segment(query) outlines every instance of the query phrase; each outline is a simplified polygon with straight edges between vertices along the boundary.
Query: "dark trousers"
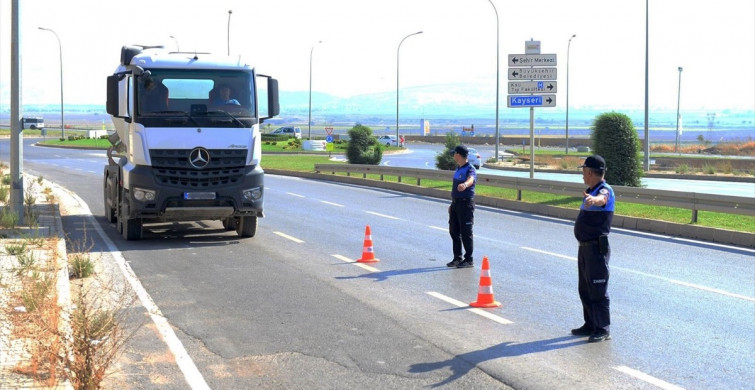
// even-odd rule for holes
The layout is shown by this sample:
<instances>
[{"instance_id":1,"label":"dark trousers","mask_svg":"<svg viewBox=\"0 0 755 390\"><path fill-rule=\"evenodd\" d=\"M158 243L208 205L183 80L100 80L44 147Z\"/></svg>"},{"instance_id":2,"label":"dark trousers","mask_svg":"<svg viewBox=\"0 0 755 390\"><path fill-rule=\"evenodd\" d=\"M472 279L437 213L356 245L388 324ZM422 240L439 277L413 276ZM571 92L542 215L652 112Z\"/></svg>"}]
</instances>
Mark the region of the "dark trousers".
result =
<instances>
[{"instance_id":1,"label":"dark trousers","mask_svg":"<svg viewBox=\"0 0 755 390\"><path fill-rule=\"evenodd\" d=\"M610 324L610 317L609 306L610 300L607 292L607 288L609 277L609 270L608 266L610 257L610 249L609 247L606 254L601 254L599 246L596 242L595 244L586 246L580 245L578 253L578 271L579 277L578 290L580 299L582 303L584 320L586 324L594 329L603 328L607 329Z\"/></svg>"},{"instance_id":2,"label":"dark trousers","mask_svg":"<svg viewBox=\"0 0 755 390\"><path fill-rule=\"evenodd\" d=\"M462 259L462 244L464 249L464 253L463 260L473 261L473 234L474 212L474 200L470 198L462 200L454 200L449 207L449 232L452 239L454 259Z\"/></svg>"}]
</instances>

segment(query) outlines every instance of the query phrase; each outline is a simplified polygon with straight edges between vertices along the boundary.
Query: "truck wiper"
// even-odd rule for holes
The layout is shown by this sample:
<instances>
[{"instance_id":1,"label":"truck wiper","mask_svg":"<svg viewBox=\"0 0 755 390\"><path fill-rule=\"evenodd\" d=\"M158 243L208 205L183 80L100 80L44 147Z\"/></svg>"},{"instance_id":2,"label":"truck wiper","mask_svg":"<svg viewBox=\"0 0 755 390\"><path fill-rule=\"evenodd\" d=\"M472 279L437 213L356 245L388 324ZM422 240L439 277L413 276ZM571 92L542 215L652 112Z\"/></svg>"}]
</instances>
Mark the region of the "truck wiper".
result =
<instances>
[{"instance_id":1,"label":"truck wiper","mask_svg":"<svg viewBox=\"0 0 755 390\"><path fill-rule=\"evenodd\" d=\"M166 118L167 121L173 123L184 123L188 120L192 121L194 125L200 126L197 120L190 116L187 112L183 111L159 111L155 112L151 112L147 115L164 116L174 116L170 118Z\"/></svg>"},{"instance_id":2,"label":"truck wiper","mask_svg":"<svg viewBox=\"0 0 755 390\"><path fill-rule=\"evenodd\" d=\"M154 111L150 112L144 113L144 115L148 115L159 114L159 115L170 114L177 115L175 114L183 115L187 115L185 111Z\"/></svg>"},{"instance_id":3,"label":"truck wiper","mask_svg":"<svg viewBox=\"0 0 755 390\"><path fill-rule=\"evenodd\" d=\"M222 114L229 118L237 123L239 127L245 127L244 123L236 117L233 115L225 111L221 110L216 110L214 111L208 111L207 114Z\"/></svg>"}]
</instances>

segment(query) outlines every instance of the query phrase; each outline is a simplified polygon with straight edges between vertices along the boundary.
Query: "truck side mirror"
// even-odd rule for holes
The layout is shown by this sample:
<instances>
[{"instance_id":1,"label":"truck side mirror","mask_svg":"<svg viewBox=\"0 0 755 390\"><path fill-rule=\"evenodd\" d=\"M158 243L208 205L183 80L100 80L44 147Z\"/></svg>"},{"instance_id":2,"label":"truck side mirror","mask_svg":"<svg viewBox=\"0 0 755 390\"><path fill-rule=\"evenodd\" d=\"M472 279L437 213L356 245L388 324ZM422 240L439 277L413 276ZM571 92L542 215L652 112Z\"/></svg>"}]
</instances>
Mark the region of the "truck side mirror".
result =
<instances>
[{"instance_id":1,"label":"truck side mirror","mask_svg":"<svg viewBox=\"0 0 755 390\"><path fill-rule=\"evenodd\" d=\"M107 92L106 109L107 113L113 116L118 116L119 99L118 92L118 80L119 76L113 75L107 77Z\"/></svg>"},{"instance_id":2,"label":"truck side mirror","mask_svg":"<svg viewBox=\"0 0 755 390\"><path fill-rule=\"evenodd\" d=\"M129 89L128 86L129 78L123 75L112 75L107 77L107 96L106 107L107 113L113 116L118 117L126 118L130 117L128 94Z\"/></svg>"},{"instance_id":3,"label":"truck side mirror","mask_svg":"<svg viewBox=\"0 0 755 390\"><path fill-rule=\"evenodd\" d=\"M260 74L257 74L258 79L263 78L267 79L266 83L267 89L266 93L261 96L258 96L259 101L258 112L260 124L261 123L268 119L278 116L280 111L279 102L278 81L272 77ZM268 112L262 112L266 108ZM257 89L261 91L261 88Z\"/></svg>"},{"instance_id":4,"label":"truck side mirror","mask_svg":"<svg viewBox=\"0 0 755 390\"><path fill-rule=\"evenodd\" d=\"M280 111L279 102L278 79L269 78L267 82L268 86L267 90L268 92L268 116L273 117L279 115Z\"/></svg>"}]
</instances>

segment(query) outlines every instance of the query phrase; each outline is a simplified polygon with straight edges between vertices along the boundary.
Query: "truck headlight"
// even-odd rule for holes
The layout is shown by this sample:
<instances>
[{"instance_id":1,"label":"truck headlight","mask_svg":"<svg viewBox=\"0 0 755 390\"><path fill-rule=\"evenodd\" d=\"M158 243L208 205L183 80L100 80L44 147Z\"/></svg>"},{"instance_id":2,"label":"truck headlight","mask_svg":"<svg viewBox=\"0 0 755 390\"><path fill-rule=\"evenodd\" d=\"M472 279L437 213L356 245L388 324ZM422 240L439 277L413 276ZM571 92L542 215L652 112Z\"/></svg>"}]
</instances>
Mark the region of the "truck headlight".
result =
<instances>
[{"instance_id":1,"label":"truck headlight","mask_svg":"<svg viewBox=\"0 0 755 390\"><path fill-rule=\"evenodd\" d=\"M139 188L134 188L133 192L133 196L135 200L142 201L152 201L154 200L156 196L156 192L152 190L143 189Z\"/></svg>"},{"instance_id":2,"label":"truck headlight","mask_svg":"<svg viewBox=\"0 0 755 390\"><path fill-rule=\"evenodd\" d=\"M262 188L260 187L256 187L251 189L243 190L242 195L243 193L243 198L250 201L259 200L262 196Z\"/></svg>"}]
</instances>

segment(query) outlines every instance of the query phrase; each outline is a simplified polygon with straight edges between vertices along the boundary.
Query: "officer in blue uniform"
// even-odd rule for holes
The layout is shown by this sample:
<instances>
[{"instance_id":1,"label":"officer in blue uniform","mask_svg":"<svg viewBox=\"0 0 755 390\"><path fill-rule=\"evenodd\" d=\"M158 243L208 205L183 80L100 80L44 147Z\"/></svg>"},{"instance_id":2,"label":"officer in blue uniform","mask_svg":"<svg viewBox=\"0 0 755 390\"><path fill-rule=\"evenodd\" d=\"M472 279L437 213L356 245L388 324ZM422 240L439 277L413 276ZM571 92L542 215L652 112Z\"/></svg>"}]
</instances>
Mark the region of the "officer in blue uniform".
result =
<instances>
[{"instance_id":1,"label":"officer in blue uniform","mask_svg":"<svg viewBox=\"0 0 755 390\"><path fill-rule=\"evenodd\" d=\"M610 323L609 298L607 291L609 276L609 268L610 248L608 242L608 237L614 212L615 200L613 189L604 181L606 166L604 158L598 155L588 156L582 166L583 180L588 187L583 193L583 201L574 228L574 234L579 243L578 256L578 271L579 277L578 290L583 309L584 325L571 331L572 335L583 336L589 336L588 342L598 342L610 339L609 327Z\"/></svg>"},{"instance_id":2,"label":"officer in blue uniform","mask_svg":"<svg viewBox=\"0 0 755 390\"><path fill-rule=\"evenodd\" d=\"M449 208L449 232L451 236L453 245L453 260L447 264L448 267L467 268L473 267L473 234L474 212L474 202L476 175L475 169L467 160L469 151L466 146L460 145L453 148L453 157L458 167L454 174L452 189L452 202ZM464 255L462 258L462 244L464 249Z\"/></svg>"}]
</instances>

